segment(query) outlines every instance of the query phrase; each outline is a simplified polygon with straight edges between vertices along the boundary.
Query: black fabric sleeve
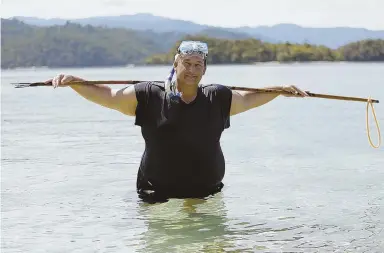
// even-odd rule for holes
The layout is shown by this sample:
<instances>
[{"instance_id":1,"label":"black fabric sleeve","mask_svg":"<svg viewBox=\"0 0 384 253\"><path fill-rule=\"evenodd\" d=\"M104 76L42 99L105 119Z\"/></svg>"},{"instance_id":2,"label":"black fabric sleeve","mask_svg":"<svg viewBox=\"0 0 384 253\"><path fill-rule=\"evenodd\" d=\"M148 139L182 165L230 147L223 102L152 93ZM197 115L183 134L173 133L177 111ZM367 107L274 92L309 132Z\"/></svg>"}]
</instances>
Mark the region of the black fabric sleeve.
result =
<instances>
[{"instance_id":1,"label":"black fabric sleeve","mask_svg":"<svg viewBox=\"0 0 384 253\"><path fill-rule=\"evenodd\" d=\"M221 105L222 118L223 122L223 128L226 129L230 127L230 112L232 101L232 90L229 88L223 85L217 85L217 95L219 96L219 100Z\"/></svg>"},{"instance_id":2,"label":"black fabric sleeve","mask_svg":"<svg viewBox=\"0 0 384 253\"><path fill-rule=\"evenodd\" d=\"M141 82L143 83L138 83L134 85L136 97L138 102L136 109L135 125L142 126L147 122L149 117L150 117L150 109L149 111L150 105L150 83L148 82Z\"/></svg>"}]
</instances>

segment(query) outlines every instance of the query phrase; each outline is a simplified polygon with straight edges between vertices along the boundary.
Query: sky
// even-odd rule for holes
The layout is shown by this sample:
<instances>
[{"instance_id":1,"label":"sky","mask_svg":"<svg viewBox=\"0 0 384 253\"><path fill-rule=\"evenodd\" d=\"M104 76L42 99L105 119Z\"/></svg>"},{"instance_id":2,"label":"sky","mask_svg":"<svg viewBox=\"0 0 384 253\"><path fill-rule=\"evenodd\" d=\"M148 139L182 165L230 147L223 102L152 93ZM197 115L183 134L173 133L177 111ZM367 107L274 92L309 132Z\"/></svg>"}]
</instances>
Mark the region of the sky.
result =
<instances>
[{"instance_id":1,"label":"sky","mask_svg":"<svg viewBox=\"0 0 384 253\"><path fill-rule=\"evenodd\" d=\"M1 0L1 12L2 18L8 18L14 16L28 16L44 18L65 18L70 19L97 16L123 15L139 13L150 13L155 15L177 19L189 20L197 23L225 27L272 25L280 23L290 23L310 27L327 27L344 26L365 28L375 30L384 30L384 0L261 0L193 0L186 1L174 0L56 0Z\"/></svg>"}]
</instances>

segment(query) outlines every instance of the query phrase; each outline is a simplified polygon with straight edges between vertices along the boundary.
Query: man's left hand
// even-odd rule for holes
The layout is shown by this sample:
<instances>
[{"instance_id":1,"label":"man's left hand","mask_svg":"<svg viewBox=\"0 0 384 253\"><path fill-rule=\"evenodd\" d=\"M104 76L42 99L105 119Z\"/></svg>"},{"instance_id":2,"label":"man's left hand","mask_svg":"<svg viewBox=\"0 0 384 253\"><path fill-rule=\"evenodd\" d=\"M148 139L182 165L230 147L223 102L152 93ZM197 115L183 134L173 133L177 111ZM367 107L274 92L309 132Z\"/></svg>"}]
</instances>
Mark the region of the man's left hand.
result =
<instances>
[{"instance_id":1,"label":"man's left hand","mask_svg":"<svg viewBox=\"0 0 384 253\"><path fill-rule=\"evenodd\" d=\"M281 94L286 97L308 97L309 95L304 91L300 89L293 85L289 86L282 86L280 90L283 91Z\"/></svg>"}]
</instances>

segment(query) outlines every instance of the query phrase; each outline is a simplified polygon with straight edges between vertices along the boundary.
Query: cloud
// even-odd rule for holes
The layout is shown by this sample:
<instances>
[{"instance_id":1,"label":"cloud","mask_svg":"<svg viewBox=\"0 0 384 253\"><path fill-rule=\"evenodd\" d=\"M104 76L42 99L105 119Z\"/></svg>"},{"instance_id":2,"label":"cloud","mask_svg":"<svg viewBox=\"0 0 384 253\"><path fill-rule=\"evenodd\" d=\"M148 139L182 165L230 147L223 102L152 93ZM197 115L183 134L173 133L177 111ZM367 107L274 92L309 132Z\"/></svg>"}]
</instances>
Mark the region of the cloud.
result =
<instances>
[{"instance_id":1,"label":"cloud","mask_svg":"<svg viewBox=\"0 0 384 253\"><path fill-rule=\"evenodd\" d=\"M126 6L127 4L127 2L123 0L103 0L102 3L102 5L110 6L114 6L119 7Z\"/></svg>"}]
</instances>

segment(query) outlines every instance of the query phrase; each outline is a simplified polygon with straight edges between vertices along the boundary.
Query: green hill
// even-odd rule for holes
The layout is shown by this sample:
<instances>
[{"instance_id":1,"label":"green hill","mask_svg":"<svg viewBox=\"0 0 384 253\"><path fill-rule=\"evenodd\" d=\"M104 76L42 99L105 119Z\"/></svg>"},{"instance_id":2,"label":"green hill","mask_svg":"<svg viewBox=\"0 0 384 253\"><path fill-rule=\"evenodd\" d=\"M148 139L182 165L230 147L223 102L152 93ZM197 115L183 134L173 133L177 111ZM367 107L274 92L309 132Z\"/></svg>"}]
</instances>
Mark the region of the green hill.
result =
<instances>
[{"instance_id":1,"label":"green hill","mask_svg":"<svg viewBox=\"0 0 384 253\"><path fill-rule=\"evenodd\" d=\"M174 32L192 35L205 34L209 30L209 37L220 38L224 35L225 39L235 38L244 40L244 36L262 40L263 42L278 43L308 43L314 45L322 45L334 49L352 42L368 39L384 39L384 30L372 30L356 27L324 27L320 28L310 27L303 27L295 24L285 23L276 24L271 26L233 27L234 28L213 26L195 23L187 20L174 19L155 15L148 13L139 13L130 15L96 16L86 18L74 19L69 19L70 22L84 25L101 26L112 28L124 28L145 31L152 30L158 32ZM42 26L63 25L68 20L64 19L44 19L33 17L21 17L16 18L29 24ZM212 12L214 18L215 11ZM211 33L212 29L215 32Z\"/></svg>"},{"instance_id":2,"label":"green hill","mask_svg":"<svg viewBox=\"0 0 384 253\"><path fill-rule=\"evenodd\" d=\"M158 38L149 32L144 34L131 30L120 28L105 28L86 25L82 26L78 24L67 23L61 26L57 25L49 27L39 27L28 25L16 20L10 20L2 19L2 68L26 67L37 66L60 67L104 66L110 66L140 63L145 58L154 53L165 52L167 48L161 46L155 42L163 38Z\"/></svg>"},{"instance_id":3,"label":"green hill","mask_svg":"<svg viewBox=\"0 0 384 253\"><path fill-rule=\"evenodd\" d=\"M365 40L348 44L337 49L333 50L324 46L318 46L307 44L292 44L288 43L278 44L267 43L256 39L232 40L217 39L201 36L188 36L187 39L204 41L208 43L209 47L209 51L208 62L215 64L232 64L239 63L244 64L249 63L274 61L283 62L291 62L296 61L300 62L311 61L384 61L384 40ZM157 54L147 58L146 61L147 64L171 64L178 44L178 41L173 48L166 54Z\"/></svg>"},{"instance_id":4,"label":"green hill","mask_svg":"<svg viewBox=\"0 0 384 253\"><path fill-rule=\"evenodd\" d=\"M192 36L174 32L159 33L151 31L139 31L122 28L110 28L76 24L68 22L63 25L57 25L46 27L40 27L26 24L17 20L1 19L2 31L1 41L2 45L1 52L2 56L1 63L3 68L30 67L36 66L59 67L121 66L129 64L171 64L177 46L181 39L193 39L206 41L210 46L209 63L213 64L236 63L246 63L276 61L284 62L297 61L337 61L341 60L354 61L384 61L384 40L367 40L351 43L334 50L326 47L307 44L275 44L261 41L257 39L244 37L240 39L233 39L238 35L219 30L207 30L199 36ZM222 38L212 38L214 36Z\"/></svg>"}]
</instances>

